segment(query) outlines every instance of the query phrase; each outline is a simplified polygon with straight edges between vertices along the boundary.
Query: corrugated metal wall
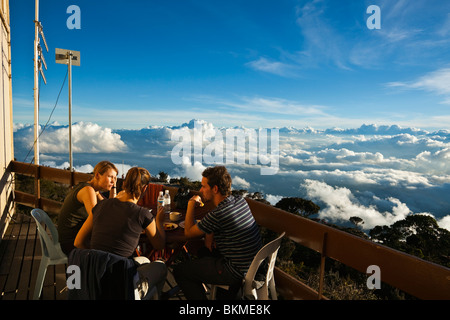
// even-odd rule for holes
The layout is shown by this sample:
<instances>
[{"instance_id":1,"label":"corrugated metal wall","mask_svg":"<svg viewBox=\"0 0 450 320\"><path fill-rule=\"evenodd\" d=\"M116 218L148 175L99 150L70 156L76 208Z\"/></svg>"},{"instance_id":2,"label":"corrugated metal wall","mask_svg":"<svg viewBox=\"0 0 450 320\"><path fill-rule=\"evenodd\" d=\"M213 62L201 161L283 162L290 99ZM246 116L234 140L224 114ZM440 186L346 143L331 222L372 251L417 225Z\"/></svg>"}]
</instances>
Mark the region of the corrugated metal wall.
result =
<instances>
[{"instance_id":1,"label":"corrugated metal wall","mask_svg":"<svg viewBox=\"0 0 450 320\"><path fill-rule=\"evenodd\" d=\"M13 141L12 87L11 70L10 22L9 17L9 0L1 0L0 15L1 20L0 25L0 46L1 62L0 85L0 235L3 237L4 232L9 222L9 218L13 211L12 192L13 185L12 180L12 176L8 169L10 162L14 158Z\"/></svg>"}]
</instances>

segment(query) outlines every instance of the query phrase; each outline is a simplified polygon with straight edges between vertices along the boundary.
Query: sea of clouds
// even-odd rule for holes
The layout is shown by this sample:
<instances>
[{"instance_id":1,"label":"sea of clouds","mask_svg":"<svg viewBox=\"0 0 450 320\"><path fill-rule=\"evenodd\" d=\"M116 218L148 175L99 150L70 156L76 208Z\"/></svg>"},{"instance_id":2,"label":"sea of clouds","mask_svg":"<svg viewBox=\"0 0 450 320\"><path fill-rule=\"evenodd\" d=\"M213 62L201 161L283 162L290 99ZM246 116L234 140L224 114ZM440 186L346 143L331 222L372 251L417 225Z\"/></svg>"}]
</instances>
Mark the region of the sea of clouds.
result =
<instances>
[{"instance_id":1,"label":"sea of clouds","mask_svg":"<svg viewBox=\"0 0 450 320\"><path fill-rule=\"evenodd\" d=\"M315 201L321 208L318 218L337 224L346 224L353 215L364 219L363 229L368 230L378 225L389 225L411 214L429 214L435 217L441 227L450 230L450 131L446 130L431 132L414 128L404 128L397 126L364 125L353 129L331 128L324 131L311 128L279 128L279 167L275 175L261 175L262 164L225 163L233 179L233 188L262 192L273 205L283 197L302 197ZM193 149L192 158L184 157L180 164L175 165L171 157L173 149L180 142L172 136L193 135L194 128L202 127L203 132L222 131L227 130L201 120L192 120L188 123L169 127L152 126L135 130L115 130L87 122L75 123L72 127L73 157L75 170L90 173L97 162L106 159L117 164L120 176L133 166L143 166L156 176L161 171L168 173L170 177L187 177L193 180L201 180L201 173L210 164L193 160L198 158ZM45 128L40 137L40 164L60 168L69 167L68 125L62 126L55 123ZM14 131L15 156L18 161L33 162L33 126L16 123ZM212 140L203 140L203 146L210 144ZM235 150L238 154L247 150Z\"/></svg>"}]
</instances>

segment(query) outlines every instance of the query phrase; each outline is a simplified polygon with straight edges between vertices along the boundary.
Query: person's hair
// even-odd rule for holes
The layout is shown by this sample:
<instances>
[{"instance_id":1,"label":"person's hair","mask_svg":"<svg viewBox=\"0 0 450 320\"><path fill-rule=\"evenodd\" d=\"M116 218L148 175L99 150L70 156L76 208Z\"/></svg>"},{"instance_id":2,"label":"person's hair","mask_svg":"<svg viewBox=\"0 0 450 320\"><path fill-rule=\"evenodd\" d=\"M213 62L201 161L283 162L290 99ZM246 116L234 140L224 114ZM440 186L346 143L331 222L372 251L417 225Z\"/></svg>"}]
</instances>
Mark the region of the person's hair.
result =
<instances>
[{"instance_id":1,"label":"person's hair","mask_svg":"<svg viewBox=\"0 0 450 320\"><path fill-rule=\"evenodd\" d=\"M145 186L147 186L150 181L151 174L145 169L138 167L134 167L129 169L126 176L124 181L122 187L125 191L131 195L136 198L140 198L140 197Z\"/></svg>"},{"instance_id":2,"label":"person's hair","mask_svg":"<svg viewBox=\"0 0 450 320\"><path fill-rule=\"evenodd\" d=\"M115 170L118 175L118 170L116 166L112 163L109 161L102 161L98 163L94 168L93 174L100 173L98 174L103 175L107 170L111 169Z\"/></svg>"},{"instance_id":3,"label":"person's hair","mask_svg":"<svg viewBox=\"0 0 450 320\"><path fill-rule=\"evenodd\" d=\"M230 175L227 170L224 166L217 166L213 167L209 167L203 171L202 176L208 179L208 185L212 188L217 185L219 191L221 195L227 196L231 195L231 190L232 180Z\"/></svg>"}]
</instances>

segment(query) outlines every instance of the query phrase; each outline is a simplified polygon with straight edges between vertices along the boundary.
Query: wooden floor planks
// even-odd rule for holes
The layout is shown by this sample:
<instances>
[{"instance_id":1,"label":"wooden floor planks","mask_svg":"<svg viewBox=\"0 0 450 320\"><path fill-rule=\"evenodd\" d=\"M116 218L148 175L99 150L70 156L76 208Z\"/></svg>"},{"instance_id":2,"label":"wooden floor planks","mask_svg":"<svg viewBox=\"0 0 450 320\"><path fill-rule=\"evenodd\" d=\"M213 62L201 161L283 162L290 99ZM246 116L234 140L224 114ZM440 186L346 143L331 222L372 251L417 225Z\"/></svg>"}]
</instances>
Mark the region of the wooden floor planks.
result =
<instances>
[{"instance_id":1,"label":"wooden floor planks","mask_svg":"<svg viewBox=\"0 0 450 320\"><path fill-rule=\"evenodd\" d=\"M35 222L30 215L21 214L14 216L14 221L11 221L7 230L3 238L0 243L0 300L32 300L38 271L41 259L41 246ZM68 293L65 289L66 285L66 271L67 265L48 266L40 300L67 300ZM164 291L170 290L176 284L170 271L168 277ZM184 299L181 293L171 299Z\"/></svg>"},{"instance_id":2,"label":"wooden floor planks","mask_svg":"<svg viewBox=\"0 0 450 320\"><path fill-rule=\"evenodd\" d=\"M30 300L32 299L39 266L41 259L41 247L39 238L37 234L36 224L30 215L18 214L11 222L3 239L0 243L0 280L1 300ZM66 265L48 267L41 296L41 300L65 300L67 297L67 291L60 292L65 286L66 277L65 273Z\"/></svg>"}]
</instances>

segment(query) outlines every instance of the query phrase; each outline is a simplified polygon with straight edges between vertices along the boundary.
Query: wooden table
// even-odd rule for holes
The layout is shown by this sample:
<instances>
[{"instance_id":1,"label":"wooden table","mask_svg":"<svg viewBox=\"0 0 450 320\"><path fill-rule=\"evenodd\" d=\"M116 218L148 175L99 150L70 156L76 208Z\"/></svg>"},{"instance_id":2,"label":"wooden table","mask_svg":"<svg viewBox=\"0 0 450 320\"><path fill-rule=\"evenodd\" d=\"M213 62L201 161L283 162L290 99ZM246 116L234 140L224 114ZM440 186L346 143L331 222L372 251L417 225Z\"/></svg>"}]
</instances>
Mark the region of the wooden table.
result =
<instances>
[{"instance_id":1,"label":"wooden table","mask_svg":"<svg viewBox=\"0 0 450 320\"><path fill-rule=\"evenodd\" d=\"M173 223L177 224L177 228L170 230L166 230L166 247L161 250L154 249L151 244L145 233L142 233L140 239L138 248L136 250L136 254L139 256L145 256L151 260L149 261L154 261L158 259L163 259L168 266L171 265L178 255L182 253L189 258L190 254L188 248L188 243L192 244L200 239L187 239L184 233L184 228L179 225L182 221L183 223L185 219L186 210L182 209L175 209L171 211L181 212L181 219L175 222L170 221L168 214L167 215L165 223ZM204 207L196 208L195 215L195 220L200 220L205 216L209 209ZM156 208L148 208L152 209L152 213L156 212Z\"/></svg>"}]
</instances>

